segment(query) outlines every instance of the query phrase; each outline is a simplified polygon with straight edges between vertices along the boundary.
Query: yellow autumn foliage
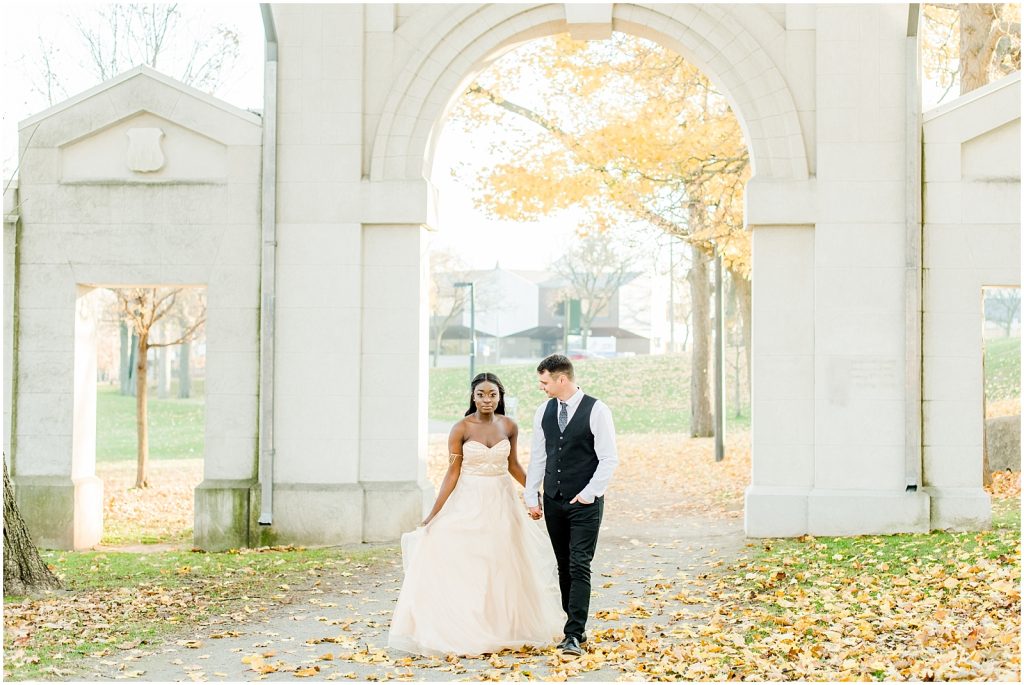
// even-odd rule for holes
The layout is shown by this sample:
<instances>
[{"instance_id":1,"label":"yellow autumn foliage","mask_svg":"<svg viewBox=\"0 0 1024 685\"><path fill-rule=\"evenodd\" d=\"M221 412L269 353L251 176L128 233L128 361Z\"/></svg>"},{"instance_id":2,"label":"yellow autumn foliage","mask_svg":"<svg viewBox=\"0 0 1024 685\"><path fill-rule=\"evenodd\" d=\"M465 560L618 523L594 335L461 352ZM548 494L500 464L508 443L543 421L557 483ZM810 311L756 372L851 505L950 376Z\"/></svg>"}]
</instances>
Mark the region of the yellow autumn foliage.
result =
<instances>
[{"instance_id":1,"label":"yellow autumn foliage","mask_svg":"<svg viewBox=\"0 0 1024 685\"><path fill-rule=\"evenodd\" d=\"M728 267L736 274L749 277L750 241L742 219L744 185L750 174L750 160L740 125L726 99L696 67L678 55L650 41L617 33L608 41L572 41L567 34L532 42L506 55L479 76L452 110L452 122L467 129L483 124L509 133L506 140L492 141L491 152L499 161L482 169L471 181L476 205L495 218L527 221L572 208L583 210L591 226L614 226L639 220L684 238L711 254L717 244Z\"/></svg>"}]
</instances>

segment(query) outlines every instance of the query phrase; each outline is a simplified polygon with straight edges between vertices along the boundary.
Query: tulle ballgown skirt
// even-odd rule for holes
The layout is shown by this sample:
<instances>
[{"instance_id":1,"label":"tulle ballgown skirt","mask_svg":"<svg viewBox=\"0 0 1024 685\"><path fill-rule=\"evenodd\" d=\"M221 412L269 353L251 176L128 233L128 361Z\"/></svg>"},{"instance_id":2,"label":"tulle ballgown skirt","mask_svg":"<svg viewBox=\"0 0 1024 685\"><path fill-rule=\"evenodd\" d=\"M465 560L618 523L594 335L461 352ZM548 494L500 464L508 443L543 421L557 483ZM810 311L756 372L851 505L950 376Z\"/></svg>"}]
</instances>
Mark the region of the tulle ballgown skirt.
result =
<instances>
[{"instance_id":1,"label":"tulle ballgown skirt","mask_svg":"<svg viewBox=\"0 0 1024 685\"><path fill-rule=\"evenodd\" d=\"M478 476L463 473L440 513L427 525L403 536L402 548L405 577L391 625L388 644L391 648L422 655L474 655L527 646L547 646L560 639L565 619L558 589L556 563L543 522L530 519L517 492L518 486L509 475Z\"/></svg>"}]
</instances>

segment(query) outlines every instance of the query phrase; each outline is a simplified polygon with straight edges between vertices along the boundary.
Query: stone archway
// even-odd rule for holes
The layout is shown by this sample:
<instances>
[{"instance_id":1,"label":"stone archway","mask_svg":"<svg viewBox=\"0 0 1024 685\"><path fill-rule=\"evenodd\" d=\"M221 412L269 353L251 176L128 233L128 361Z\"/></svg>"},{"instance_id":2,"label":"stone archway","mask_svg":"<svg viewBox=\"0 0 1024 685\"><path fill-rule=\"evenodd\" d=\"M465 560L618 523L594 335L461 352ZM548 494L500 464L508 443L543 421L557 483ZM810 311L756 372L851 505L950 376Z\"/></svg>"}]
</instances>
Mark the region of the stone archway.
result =
<instances>
[{"instance_id":1,"label":"stone archway","mask_svg":"<svg viewBox=\"0 0 1024 685\"><path fill-rule=\"evenodd\" d=\"M609 16L610 28L656 41L681 54L706 72L730 99L750 146L754 175L760 179L805 180L810 168L800 118L792 93L770 52L785 30L764 8L757 6L738 8L716 5L615 5ZM505 5L458 6L447 20L428 30L423 47L416 50L388 95L374 139L369 175L372 181L418 179L429 173L437 132L449 104L493 58L525 41L573 29L562 5L550 4L527 8ZM467 26L490 27L478 32L467 30Z\"/></svg>"},{"instance_id":2,"label":"stone archway","mask_svg":"<svg viewBox=\"0 0 1024 685\"><path fill-rule=\"evenodd\" d=\"M814 403L813 268L793 273L781 255L790 255L813 267L814 251L810 175L814 165L804 133L810 119L795 106L798 98L807 101L809 80L799 73L796 96L778 62L786 60L786 38L792 50L814 51L813 35L788 33L764 6L653 5L609 5L604 29L621 31L659 42L705 70L729 98L750 146L754 177L748 188L748 223L755 229L754 254L760 284L754 299L754 322L781 315L797 324L780 345L773 343L778 330L762 323L760 340L754 323L754 388L767 387L770 391L754 398L754 434L759 436L758 413L771 423L764 449L755 442L754 486L747 495L748 534L800 534L807 526L807 493L813 485L807 472L786 471L793 448L805 455L813 452ZM372 185L428 179L439 131L449 105L491 60L525 41L579 28L563 5L515 6L457 6L444 17L426 12L409 19L403 30L423 35L387 96L375 134L367 171ZM781 369L812 381L796 387L797 402L781 405L771 391ZM789 509L781 525L772 514L781 500ZM430 224L430 190L423 222ZM426 414L425 400L420 400L420 421ZM796 15L792 22L810 21L806 15ZM778 465L783 467L782 483L778 481ZM793 289L806 295L793 299Z\"/></svg>"}]
</instances>

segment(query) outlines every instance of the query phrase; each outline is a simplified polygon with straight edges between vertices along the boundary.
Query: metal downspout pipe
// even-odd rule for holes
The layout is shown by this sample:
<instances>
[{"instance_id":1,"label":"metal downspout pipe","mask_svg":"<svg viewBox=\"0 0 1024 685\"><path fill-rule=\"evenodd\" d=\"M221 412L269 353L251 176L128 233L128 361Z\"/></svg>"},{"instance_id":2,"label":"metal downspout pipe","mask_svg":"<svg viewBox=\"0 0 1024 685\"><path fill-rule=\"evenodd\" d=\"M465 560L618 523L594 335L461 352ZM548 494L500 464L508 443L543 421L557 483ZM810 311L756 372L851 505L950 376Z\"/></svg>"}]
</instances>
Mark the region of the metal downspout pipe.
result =
<instances>
[{"instance_id":1,"label":"metal downspout pipe","mask_svg":"<svg viewBox=\"0 0 1024 685\"><path fill-rule=\"evenodd\" d=\"M906 204L904 293L905 297L905 410L906 414L905 451L905 468L906 492L921 492L923 487L923 413L922 409L923 387L923 257L922 192L923 180L922 110L920 72L920 52L918 29L921 10L921 4L909 4L905 49L906 88L905 93L906 121L906 157L905 200Z\"/></svg>"},{"instance_id":2,"label":"metal downspout pipe","mask_svg":"<svg viewBox=\"0 0 1024 685\"><path fill-rule=\"evenodd\" d=\"M274 359L276 268L276 169L278 50L276 29L270 4L262 2L260 6L265 33L264 102L262 124L262 197L261 203L262 241L260 293L260 359L259 402L259 462L258 475L261 487L261 499L258 525L272 525L273 482L275 450L273 436L274 410Z\"/></svg>"}]
</instances>

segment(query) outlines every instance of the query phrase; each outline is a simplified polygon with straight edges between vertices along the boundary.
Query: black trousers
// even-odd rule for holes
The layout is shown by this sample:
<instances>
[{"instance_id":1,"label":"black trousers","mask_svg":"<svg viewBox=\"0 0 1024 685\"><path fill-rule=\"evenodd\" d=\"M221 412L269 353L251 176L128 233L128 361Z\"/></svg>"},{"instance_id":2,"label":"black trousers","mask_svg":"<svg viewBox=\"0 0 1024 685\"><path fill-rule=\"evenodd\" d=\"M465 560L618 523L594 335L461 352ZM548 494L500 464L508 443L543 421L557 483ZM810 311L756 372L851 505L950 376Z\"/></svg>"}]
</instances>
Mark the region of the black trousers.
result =
<instances>
[{"instance_id":1,"label":"black trousers","mask_svg":"<svg viewBox=\"0 0 1024 685\"><path fill-rule=\"evenodd\" d=\"M585 628L588 615L591 590L591 562L595 552L603 511L604 497L599 497L591 504L571 503L557 492L555 497L544 495L544 517L557 562L562 603L567 619L563 634L574 636L582 642L586 639Z\"/></svg>"}]
</instances>

